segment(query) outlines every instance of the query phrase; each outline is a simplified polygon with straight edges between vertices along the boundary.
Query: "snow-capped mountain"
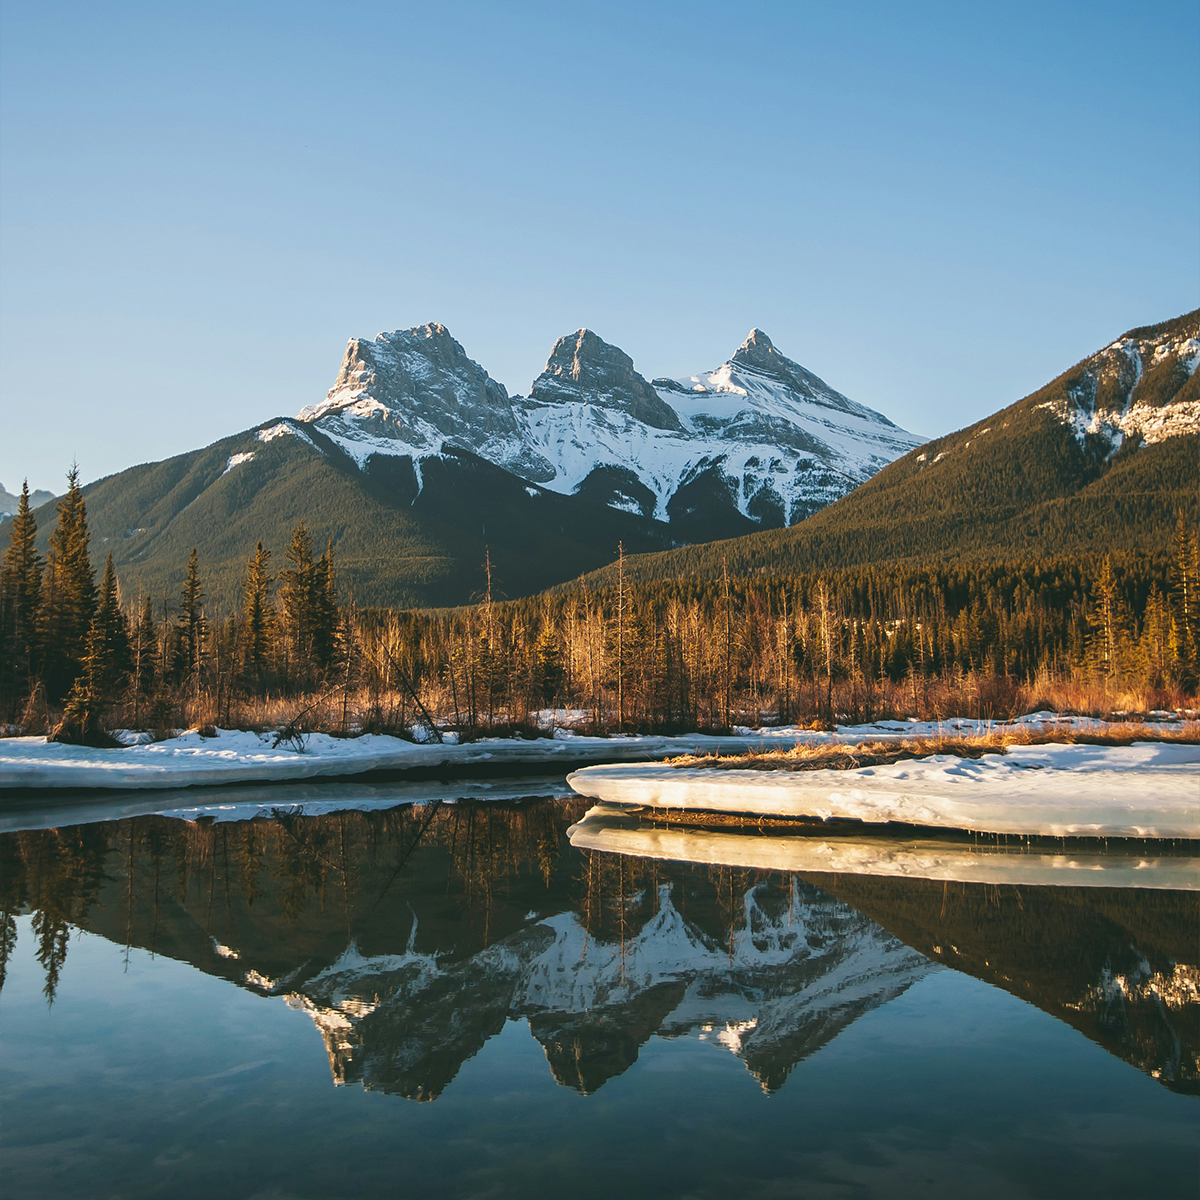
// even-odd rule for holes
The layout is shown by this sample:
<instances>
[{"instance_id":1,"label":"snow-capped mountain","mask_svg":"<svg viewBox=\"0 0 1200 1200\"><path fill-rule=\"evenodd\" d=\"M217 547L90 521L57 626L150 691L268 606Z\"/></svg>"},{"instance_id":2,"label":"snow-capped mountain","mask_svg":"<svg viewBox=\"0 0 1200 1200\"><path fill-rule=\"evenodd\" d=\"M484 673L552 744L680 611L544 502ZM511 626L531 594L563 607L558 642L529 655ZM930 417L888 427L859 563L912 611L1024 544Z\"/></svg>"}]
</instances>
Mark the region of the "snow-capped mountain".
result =
<instances>
[{"instance_id":1,"label":"snow-capped mountain","mask_svg":"<svg viewBox=\"0 0 1200 1200\"><path fill-rule=\"evenodd\" d=\"M874 411L848 399L776 350L766 335L756 328L732 357L716 369L681 380L645 380L625 353L585 328L559 339L528 397L510 397L441 325L432 324L349 343L339 376L324 402L304 409L297 418L323 432L365 470L375 455L410 457L420 485L421 461L451 449L465 449L551 491L585 496L663 522L679 522L716 499L744 519L747 527L791 524L840 497L922 441Z\"/></svg>"}]
</instances>

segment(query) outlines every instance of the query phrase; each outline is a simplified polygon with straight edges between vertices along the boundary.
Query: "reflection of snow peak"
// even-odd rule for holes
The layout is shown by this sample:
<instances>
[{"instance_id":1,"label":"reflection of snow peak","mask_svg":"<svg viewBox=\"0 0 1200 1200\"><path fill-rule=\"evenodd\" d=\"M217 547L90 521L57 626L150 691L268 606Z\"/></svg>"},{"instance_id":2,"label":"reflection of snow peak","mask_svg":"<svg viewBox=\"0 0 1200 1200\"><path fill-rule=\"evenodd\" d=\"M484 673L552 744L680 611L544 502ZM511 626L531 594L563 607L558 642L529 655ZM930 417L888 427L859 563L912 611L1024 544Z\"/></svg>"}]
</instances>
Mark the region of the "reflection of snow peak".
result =
<instances>
[{"instance_id":1,"label":"reflection of snow peak","mask_svg":"<svg viewBox=\"0 0 1200 1200\"><path fill-rule=\"evenodd\" d=\"M332 964L285 998L290 1006L309 1014L326 1042L334 1077L425 1099L434 1098L466 1059L509 1019L528 1018L560 1081L590 1092L612 1071L591 1080L573 1071L565 1079L553 1052L561 1049L558 1032L566 1021L577 1057L581 1041L621 1027L648 1002L667 1005L656 1025L660 1036L710 1039L742 1059L766 1087L778 1087L794 1065L864 1012L891 999L936 967L842 902L793 883L788 903L765 904L768 884L749 889L728 935L715 939L687 921L673 902L671 885L659 886L656 913L623 943L596 939L570 911L554 915L453 964L415 951L415 921L405 954L364 958L353 944Z\"/></svg>"}]
</instances>

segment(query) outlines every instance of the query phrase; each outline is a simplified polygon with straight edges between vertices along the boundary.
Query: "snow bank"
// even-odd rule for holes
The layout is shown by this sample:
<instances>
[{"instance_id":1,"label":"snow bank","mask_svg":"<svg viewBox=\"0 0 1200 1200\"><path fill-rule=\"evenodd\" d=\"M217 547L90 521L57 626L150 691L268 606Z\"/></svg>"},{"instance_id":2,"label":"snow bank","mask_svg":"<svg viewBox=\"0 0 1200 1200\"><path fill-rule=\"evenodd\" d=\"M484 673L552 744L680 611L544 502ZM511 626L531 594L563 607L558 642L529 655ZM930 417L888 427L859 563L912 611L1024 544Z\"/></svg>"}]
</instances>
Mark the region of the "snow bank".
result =
<instances>
[{"instance_id":1,"label":"snow bank","mask_svg":"<svg viewBox=\"0 0 1200 1200\"><path fill-rule=\"evenodd\" d=\"M559 763L563 773L588 762L649 761L681 753L739 753L763 744L790 746L804 735L794 730L770 731L771 736L723 737L696 735L673 737L581 737L561 729L554 732L568 736L527 740L494 738L466 744L416 744L389 736L373 735L344 739L321 734L307 735L303 752L290 745L272 749L273 735L220 729L214 738L202 738L195 730L160 742L103 749L59 745L40 737L0 738L0 781L5 789L144 789L290 781L360 775L378 771L479 770L490 766L502 770L523 766L553 771Z\"/></svg>"},{"instance_id":2,"label":"snow bank","mask_svg":"<svg viewBox=\"0 0 1200 1200\"><path fill-rule=\"evenodd\" d=\"M828 837L798 834L766 835L725 830L683 829L640 824L623 809L598 805L567 832L573 847L645 858L748 869L803 873L846 873L958 882L1034 886L1077 886L1127 887L1200 891L1200 857L1179 855L1143 855L1095 850L1048 853L1004 846L875 837Z\"/></svg>"},{"instance_id":3,"label":"snow bank","mask_svg":"<svg viewBox=\"0 0 1200 1200\"><path fill-rule=\"evenodd\" d=\"M567 780L583 796L611 803L768 816L892 822L1002 834L1061 836L1200 838L1200 746L1149 742L1123 747L1054 744L1013 747L1006 753L966 759L943 755L854 770L799 771L695 768L676 768L666 764L596 766L574 772Z\"/></svg>"},{"instance_id":4,"label":"snow bank","mask_svg":"<svg viewBox=\"0 0 1200 1200\"><path fill-rule=\"evenodd\" d=\"M303 752L290 745L272 749L273 735L219 729L215 738L203 738L194 730L160 742L145 743L142 735L121 732L122 749L102 750L49 743L42 737L0 738L0 784L5 789L152 789L293 781L354 776L377 772L441 771L479 774L491 766L500 773L524 766L546 773L600 763L646 763L681 754L739 754L758 748L787 749L798 744L855 743L951 733L967 735L1009 726L970 720L941 723L894 721L839 727L830 733L785 727L738 731L734 736L703 735L585 737L561 726L555 718L571 717L570 709L541 715L552 737L528 740L492 738L467 744L433 743L418 744L379 734L346 739L320 734L307 735ZM1012 724L1021 727L1102 730L1105 723L1038 713Z\"/></svg>"}]
</instances>

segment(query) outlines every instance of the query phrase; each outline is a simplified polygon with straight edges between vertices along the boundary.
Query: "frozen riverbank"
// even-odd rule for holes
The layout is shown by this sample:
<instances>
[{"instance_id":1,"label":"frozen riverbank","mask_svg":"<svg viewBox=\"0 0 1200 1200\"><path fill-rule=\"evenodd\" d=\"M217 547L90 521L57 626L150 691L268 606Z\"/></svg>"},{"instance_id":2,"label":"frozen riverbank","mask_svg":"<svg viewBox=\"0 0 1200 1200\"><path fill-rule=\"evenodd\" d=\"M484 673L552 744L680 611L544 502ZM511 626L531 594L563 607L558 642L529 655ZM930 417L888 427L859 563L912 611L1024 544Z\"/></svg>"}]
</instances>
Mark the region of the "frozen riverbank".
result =
<instances>
[{"instance_id":1,"label":"frozen riverbank","mask_svg":"<svg viewBox=\"0 0 1200 1200\"><path fill-rule=\"evenodd\" d=\"M868 823L893 823L1018 835L1174 838L1200 838L1200 745L1145 742L1119 747L1059 744L1020 746L972 760L942 755L850 770L774 770L677 768L668 764L606 765L581 769L568 777L579 794L606 803L755 816L856 820Z\"/></svg>"},{"instance_id":2,"label":"frozen riverbank","mask_svg":"<svg viewBox=\"0 0 1200 1200\"><path fill-rule=\"evenodd\" d=\"M645 858L756 870L805 873L872 875L953 882L1037 886L1134 887L1173 890L1200 891L1200 856L1146 853L1074 847L1062 852L991 843L974 844L963 841L787 833L669 827L641 822L624 808L599 804L567 832L574 848Z\"/></svg>"},{"instance_id":3,"label":"frozen riverbank","mask_svg":"<svg viewBox=\"0 0 1200 1200\"><path fill-rule=\"evenodd\" d=\"M41 737L0 738L0 782L5 792L167 789L362 777L459 777L514 773L565 773L592 764L646 764L681 754L734 755L760 748L785 750L798 744L856 743L953 734L969 735L1011 727L1036 730L1062 728L1099 732L1115 727L1101 722L1041 712L1006 725L963 719L942 723L889 721L818 731L789 727L738 730L731 736L704 735L584 737L564 728L538 739L490 738L468 743L420 744L384 735L338 738L323 734L306 735L302 749L289 744L273 748L274 735L219 729L214 737L202 737L195 729L158 742L145 742L112 750L54 744ZM1163 721L1164 730L1178 723Z\"/></svg>"},{"instance_id":4,"label":"frozen riverbank","mask_svg":"<svg viewBox=\"0 0 1200 1200\"><path fill-rule=\"evenodd\" d=\"M564 773L585 763L647 761L682 753L738 753L763 742L763 737L576 737L533 739L485 739L465 744L418 744L382 734L340 739L319 733L306 736L302 750L288 744L273 748L273 735L219 729L214 737L201 737L195 730L161 741L108 750L48 743L45 738L0 738L0 778L5 790L152 789L294 781L379 774L474 773L539 770ZM772 738L769 744L787 746L795 743L795 737Z\"/></svg>"}]
</instances>

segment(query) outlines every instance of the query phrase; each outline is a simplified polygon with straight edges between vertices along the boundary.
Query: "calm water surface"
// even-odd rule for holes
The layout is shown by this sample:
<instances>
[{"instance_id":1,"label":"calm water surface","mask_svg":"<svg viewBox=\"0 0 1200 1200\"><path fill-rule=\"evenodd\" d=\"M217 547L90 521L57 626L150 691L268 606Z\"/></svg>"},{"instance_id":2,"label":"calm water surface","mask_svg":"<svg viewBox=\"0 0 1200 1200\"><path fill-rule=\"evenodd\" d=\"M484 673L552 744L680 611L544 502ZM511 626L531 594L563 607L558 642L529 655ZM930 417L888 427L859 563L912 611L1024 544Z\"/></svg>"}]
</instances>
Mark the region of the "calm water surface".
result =
<instances>
[{"instance_id":1,"label":"calm water surface","mask_svg":"<svg viewBox=\"0 0 1200 1200\"><path fill-rule=\"evenodd\" d=\"M524 801L436 803L308 815L286 812L216 822L152 816L0 835L8 968L0 992L0 1175L5 1197L526 1197L1195 1196L1200 1158L1198 907L1196 894L1138 889L1001 887L839 875L797 875L661 862L571 848L565 832L586 810L580 802L546 797Z\"/></svg>"}]
</instances>

